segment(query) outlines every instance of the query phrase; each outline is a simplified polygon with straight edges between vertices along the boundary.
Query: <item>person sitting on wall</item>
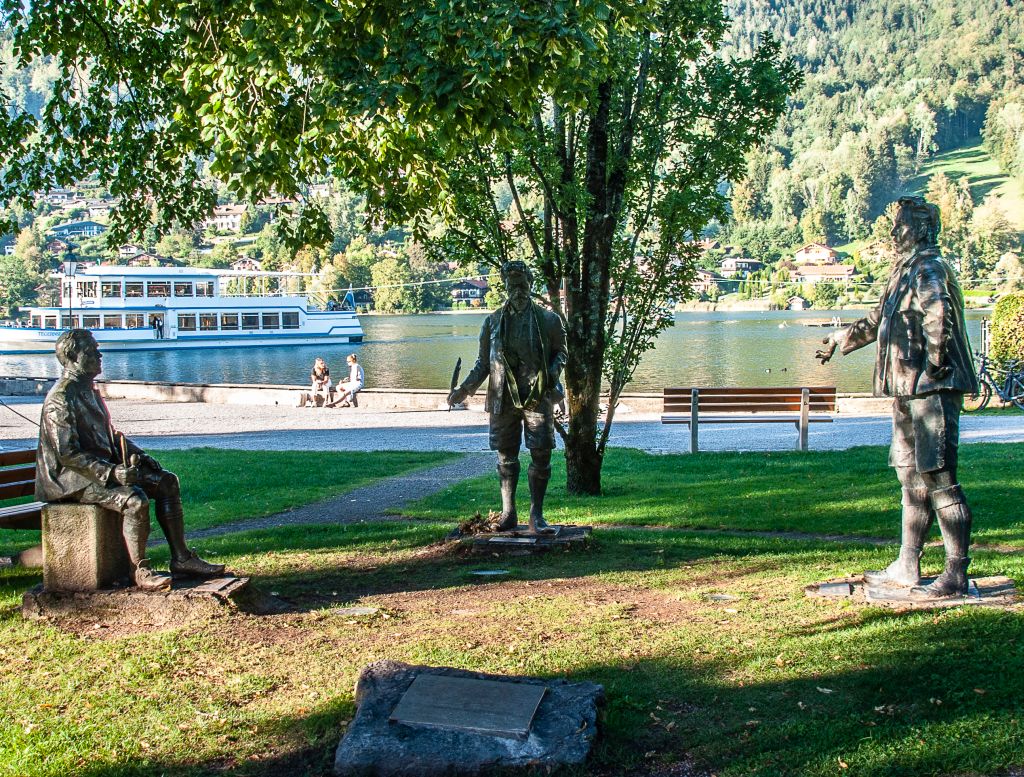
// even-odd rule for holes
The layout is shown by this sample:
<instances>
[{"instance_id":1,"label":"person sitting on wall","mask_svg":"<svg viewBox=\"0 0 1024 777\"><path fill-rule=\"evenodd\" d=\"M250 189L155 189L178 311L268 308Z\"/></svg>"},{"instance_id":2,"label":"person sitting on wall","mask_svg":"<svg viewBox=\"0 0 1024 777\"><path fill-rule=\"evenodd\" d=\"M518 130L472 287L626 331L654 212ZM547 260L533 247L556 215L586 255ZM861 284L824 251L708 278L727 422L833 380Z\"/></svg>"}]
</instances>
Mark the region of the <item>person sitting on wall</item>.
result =
<instances>
[{"instance_id":1,"label":"person sitting on wall","mask_svg":"<svg viewBox=\"0 0 1024 777\"><path fill-rule=\"evenodd\" d=\"M320 406L329 405L334 393L329 369L322 357L316 357L310 375L311 385L310 390L302 393L300 397L299 407L305 407L307 403L313 406Z\"/></svg>"},{"instance_id":2,"label":"person sitting on wall","mask_svg":"<svg viewBox=\"0 0 1024 777\"><path fill-rule=\"evenodd\" d=\"M43 405L37 454L36 499L47 502L68 502L99 505L123 515L123 535L131 565L134 584L144 590L158 590L170 587L173 578L152 570L145 553L150 529L150 501L154 501L157 520L166 538L171 552L170 572L173 577L215 577L223 574L225 566L206 562L186 546L179 479L119 432L115 431L107 407L95 389L94 379L101 371L102 357L94 337L88 330L75 329L64 332L56 341L56 354L64 373L48 393Z\"/></svg>"},{"instance_id":3,"label":"person sitting on wall","mask_svg":"<svg viewBox=\"0 0 1024 777\"><path fill-rule=\"evenodd\" d=\"M364 372L355 354L349 354L346 360L349 366L349 376L348 380L341 384L342 391L335 402L331 403L329 406L333 407L337 406L341 407L358 406L356 395L363 387L364 383Z\"/></svg>"}]
</instances>

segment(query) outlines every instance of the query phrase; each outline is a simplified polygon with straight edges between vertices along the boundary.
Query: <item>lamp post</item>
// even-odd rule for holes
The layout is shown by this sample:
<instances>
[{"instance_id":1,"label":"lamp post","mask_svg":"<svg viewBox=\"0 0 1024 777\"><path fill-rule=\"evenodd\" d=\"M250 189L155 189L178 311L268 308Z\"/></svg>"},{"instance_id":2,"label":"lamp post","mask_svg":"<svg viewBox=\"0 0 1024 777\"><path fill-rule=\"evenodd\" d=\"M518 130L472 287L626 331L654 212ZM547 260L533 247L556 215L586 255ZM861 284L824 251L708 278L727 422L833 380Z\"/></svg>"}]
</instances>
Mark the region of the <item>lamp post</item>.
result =
<instances>
[{"instance_id":1,"label":"lamp post","mask_svg":"<svg viewBox=\"0 0 1024 777\"><path fill-rule=\"evenodd\" d=\"M77 262L69 259L63 262L64 272L67 279L67 296L69 329L74 329L73 312L74 279L77 271Z\"/></svg>"}]
</instances>

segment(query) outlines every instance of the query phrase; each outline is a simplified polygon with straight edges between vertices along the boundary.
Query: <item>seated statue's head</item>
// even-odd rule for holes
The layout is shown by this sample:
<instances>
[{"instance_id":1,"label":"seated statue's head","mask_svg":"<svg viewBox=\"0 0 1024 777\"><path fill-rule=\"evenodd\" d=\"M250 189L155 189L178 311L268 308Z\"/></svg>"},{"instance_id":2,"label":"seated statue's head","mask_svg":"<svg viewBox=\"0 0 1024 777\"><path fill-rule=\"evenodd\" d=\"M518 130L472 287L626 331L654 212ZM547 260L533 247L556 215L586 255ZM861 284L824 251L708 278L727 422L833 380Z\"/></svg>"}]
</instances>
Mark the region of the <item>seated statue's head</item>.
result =
<instances>
[{"instance_id":1,"label":"seated statue's head","mask_svg":"<svg viewBox=\"0 0 1024 777\"><path fill-rule=\"evenodd\" d=\"M102 358L97 342L89 330L81 329L72 329L65 332L58 338L55 346L57 359L65 370L93 377L100 374Z\"/></svg>"},{"instance_id":2,"label":"seated statue's head","mask_svg":"<svg viewBox=\"0 0 1024 777\"><path fill-rule=\"evenodd\" d=\"M909 253L919 246L936 246L940 226L940 216L938 207L927 202L922 196L904 196L897 200L897 208L891 233L896 251L902 254Z\"/></svg>"},{"instance_id":3,"label":"seated statue's head","mask_svg":"<svg viewBox=\"0 0 1024 777\"><path fill-rule=\"evenodd\" d=\"M533 274L525 262L518 260L504 262L501 268L501 277L506 289L509 303L517 310L525 309L530 300L530 293L532 288Z\"/></svg>"}]
</instances>

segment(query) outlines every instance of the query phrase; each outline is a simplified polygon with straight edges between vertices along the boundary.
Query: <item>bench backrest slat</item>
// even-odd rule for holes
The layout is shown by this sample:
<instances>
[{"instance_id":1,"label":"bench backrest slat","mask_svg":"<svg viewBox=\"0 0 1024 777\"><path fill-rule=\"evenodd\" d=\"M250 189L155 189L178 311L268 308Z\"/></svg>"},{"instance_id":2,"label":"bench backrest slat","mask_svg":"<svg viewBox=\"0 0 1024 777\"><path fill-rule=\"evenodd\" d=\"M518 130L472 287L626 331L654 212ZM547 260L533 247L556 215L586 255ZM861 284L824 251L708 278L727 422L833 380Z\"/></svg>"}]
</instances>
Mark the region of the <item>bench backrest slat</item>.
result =
<instances>
[{"instance_id":1,"label":"bench backrest slat","mask_svg":"<svg viewBox=\"0 0 1024 777\"><path fill-rule=\"evenodd\" d=\"M35 492L35 479L0 485L0 501L28 496L33 496Z\"/></svg>"},{"instance_id":2,"label":"bench backrest slat","mask_svg":"<svg viewBox=\"0 0 1024 777\"><path fill-rule=\"evenodd\" d=\"M0 485L22 481L30 480L34 480L36 469L34 465L21 465L14 467L0 469Z\"/></svg>"},{"instance_id":3,"label":"bench backrest slat","mask_svg":"<svg viewBox=\"0 0 1024 777\"><path fill-rule=\"evenodd\" d=\"M24 450L0 451L0 467L25 464L34 464L36 460L36 449Z\"/></svg>"}]
</instances>

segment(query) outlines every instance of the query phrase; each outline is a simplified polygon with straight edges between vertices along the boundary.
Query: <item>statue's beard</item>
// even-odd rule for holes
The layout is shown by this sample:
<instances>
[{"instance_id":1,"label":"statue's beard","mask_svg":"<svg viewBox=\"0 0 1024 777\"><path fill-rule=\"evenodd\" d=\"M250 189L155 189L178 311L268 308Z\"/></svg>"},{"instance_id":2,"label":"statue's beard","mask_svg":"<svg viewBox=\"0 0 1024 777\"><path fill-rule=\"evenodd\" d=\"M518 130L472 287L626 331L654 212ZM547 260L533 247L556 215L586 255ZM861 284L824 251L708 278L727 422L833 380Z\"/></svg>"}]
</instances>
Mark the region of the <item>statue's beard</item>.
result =
<instances>
[{"instance_id":1,"label":"statue's beard","mask_svg":"<svg viewBox=\"0 0 1024 777\"><path fill-rule=\"evenodd\" d=\"M515 290L511 292L510 291L509 300L510 305L517 310L521 310L525 308L529 302L530 297L528 292L521 290Z\"/></svg>"}]
</instances>

